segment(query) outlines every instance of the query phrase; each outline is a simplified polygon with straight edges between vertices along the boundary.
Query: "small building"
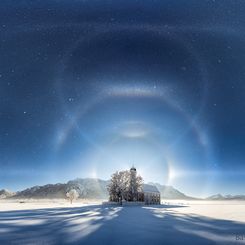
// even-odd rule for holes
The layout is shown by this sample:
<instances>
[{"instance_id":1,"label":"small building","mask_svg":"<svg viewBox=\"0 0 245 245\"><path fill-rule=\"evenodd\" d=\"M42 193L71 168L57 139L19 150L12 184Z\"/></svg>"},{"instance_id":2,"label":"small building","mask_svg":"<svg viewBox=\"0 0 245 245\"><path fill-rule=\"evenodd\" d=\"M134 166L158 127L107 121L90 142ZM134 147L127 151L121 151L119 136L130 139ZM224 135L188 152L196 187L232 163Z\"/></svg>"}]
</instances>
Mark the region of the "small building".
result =
<instances>
[{"instance_id":1,"label":"small building","mask_svg":"<svg viewBox=\"0 0 245 245\"><path fill-rule=\"evenodd\" d=\"M161 203L160 194L160 193L156 186L147 184L144 184L143 186L143 190L144 200L145 204L149 205L154 204L159 204Z\"/></svg>"}]
</instances>

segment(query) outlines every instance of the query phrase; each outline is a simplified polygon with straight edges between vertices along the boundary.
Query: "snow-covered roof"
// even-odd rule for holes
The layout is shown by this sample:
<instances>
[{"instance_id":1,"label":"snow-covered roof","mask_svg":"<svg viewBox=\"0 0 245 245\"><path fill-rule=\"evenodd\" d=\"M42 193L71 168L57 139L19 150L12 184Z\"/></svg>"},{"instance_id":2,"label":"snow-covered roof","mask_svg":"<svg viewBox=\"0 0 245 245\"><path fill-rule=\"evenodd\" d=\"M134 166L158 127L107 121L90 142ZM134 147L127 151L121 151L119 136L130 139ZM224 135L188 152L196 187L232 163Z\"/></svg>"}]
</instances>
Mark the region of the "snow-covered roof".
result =
<instances>
[{"instance_id":1,"label":"snow-covered roof","mask_svg":"<svg viewBox=\"0 0 245 245\"><path fill-rule=\"evenodd\" d=\"M156 186L147 184L144 184L143 187L143 192L152 192L150 193L154 192L152 193L156 192L154 193L160 193Z\"/></svg>"}]
</instances>

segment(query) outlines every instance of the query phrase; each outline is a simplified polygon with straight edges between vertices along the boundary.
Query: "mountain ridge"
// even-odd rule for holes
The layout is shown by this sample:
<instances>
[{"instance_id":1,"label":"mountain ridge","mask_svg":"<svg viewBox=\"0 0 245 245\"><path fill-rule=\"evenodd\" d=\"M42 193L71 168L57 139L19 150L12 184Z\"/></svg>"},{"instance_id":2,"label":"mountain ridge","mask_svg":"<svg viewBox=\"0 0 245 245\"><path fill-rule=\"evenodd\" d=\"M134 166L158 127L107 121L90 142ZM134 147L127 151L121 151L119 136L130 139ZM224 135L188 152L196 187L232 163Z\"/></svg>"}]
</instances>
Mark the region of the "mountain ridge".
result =
<instances>
[{"instance_id":1,"label":"mountain ridge","mask_svg":"<svg viewBox=\"0 0 245 245\"><path fill-rule=\"evenodd\" d=\"M0 192L0 199L11 197L11 196L15 195L15 193L10 191L6 189L1 189Z\"/></svg>"},{"instance_id":2,"label":"mountain ridge","mask_svg":"<svg viewBox=\"0 0 245 245\"><path fill-rule=\"evenodd\" d=\"M108 199L107 185L109 184L109 180L104 180L96 178L77 178L64 183L48 184L40 186L34 186L17 192L13 192L4 189L0 190L0 199L8 198L15 199L30 198L34 199L57 198L66 198L66 192L72 189L76 189L79 194L79 198L88 199ZM161 199L165 199L196 200L245 200L245 195L224 195L218 194L210 196L206 198L197 198L188 196L176 189L172 186L164 185L157 183L151 182L146 183L153 185L157 187L161 194Z\"/></svg>"},{"instance_id":3,"label":"mountain ridge","mask_svg":"<svg viewBox=\"0 0 245 245\"><path fill-rule=\"evenodd\" d=\"M206 200L245 200L245 195L229 195L215 194L217 195L213 195L206 198Z\"/></svg>"}]
</instances>

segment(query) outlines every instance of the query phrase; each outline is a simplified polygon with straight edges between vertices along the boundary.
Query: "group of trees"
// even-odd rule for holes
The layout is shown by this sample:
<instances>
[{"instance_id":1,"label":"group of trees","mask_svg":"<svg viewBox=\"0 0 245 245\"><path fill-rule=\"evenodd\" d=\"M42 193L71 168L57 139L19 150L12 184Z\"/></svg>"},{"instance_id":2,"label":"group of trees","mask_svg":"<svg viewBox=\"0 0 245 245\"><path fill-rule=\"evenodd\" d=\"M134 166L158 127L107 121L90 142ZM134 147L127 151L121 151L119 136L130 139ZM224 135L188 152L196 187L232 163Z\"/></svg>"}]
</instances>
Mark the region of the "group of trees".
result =
<instances>
[{"instance_id":1,"label":"group of trees","mask_svg":"<svg viewBox=\"0 0 245 245\"><path fill-rule=\"evenodd\" d=\"M137 175L136 176L136 171L131 171L125 170L127 171L122 171L116 172L112 175L111 180L108 186L109 198L110 201L123 203L122 202L122 200L129 201L135 201L139 200L139 195L142 191L143 180L141 176Z\"/></svg>"}]
</instances>

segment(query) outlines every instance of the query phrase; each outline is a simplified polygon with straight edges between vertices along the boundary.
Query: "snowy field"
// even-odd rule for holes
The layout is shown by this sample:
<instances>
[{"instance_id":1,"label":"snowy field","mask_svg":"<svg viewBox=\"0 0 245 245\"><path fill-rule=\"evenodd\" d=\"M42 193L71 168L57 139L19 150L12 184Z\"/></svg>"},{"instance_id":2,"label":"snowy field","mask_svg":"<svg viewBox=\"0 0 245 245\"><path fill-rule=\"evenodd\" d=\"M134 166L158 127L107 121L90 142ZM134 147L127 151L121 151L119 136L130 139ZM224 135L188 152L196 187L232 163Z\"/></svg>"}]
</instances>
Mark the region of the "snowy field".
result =
<instances>
[{"instance_id":1,"label":"snowy field","mask_svg":"<svg viewBox=\"0 0 245 245\"><path fill-rule=\"evenodd\" d=\"M120 244L126 245L137 244L206 244L245 244L245 202L231 201L164 201L163 205L155 206L134 206L130 207L108 206L104 206L97 203L76 202L72 205L63 200L22 201L0 201L0 244L85 244L104 245L111 244L115 245Z\"/></svg>"}]
</instances>

